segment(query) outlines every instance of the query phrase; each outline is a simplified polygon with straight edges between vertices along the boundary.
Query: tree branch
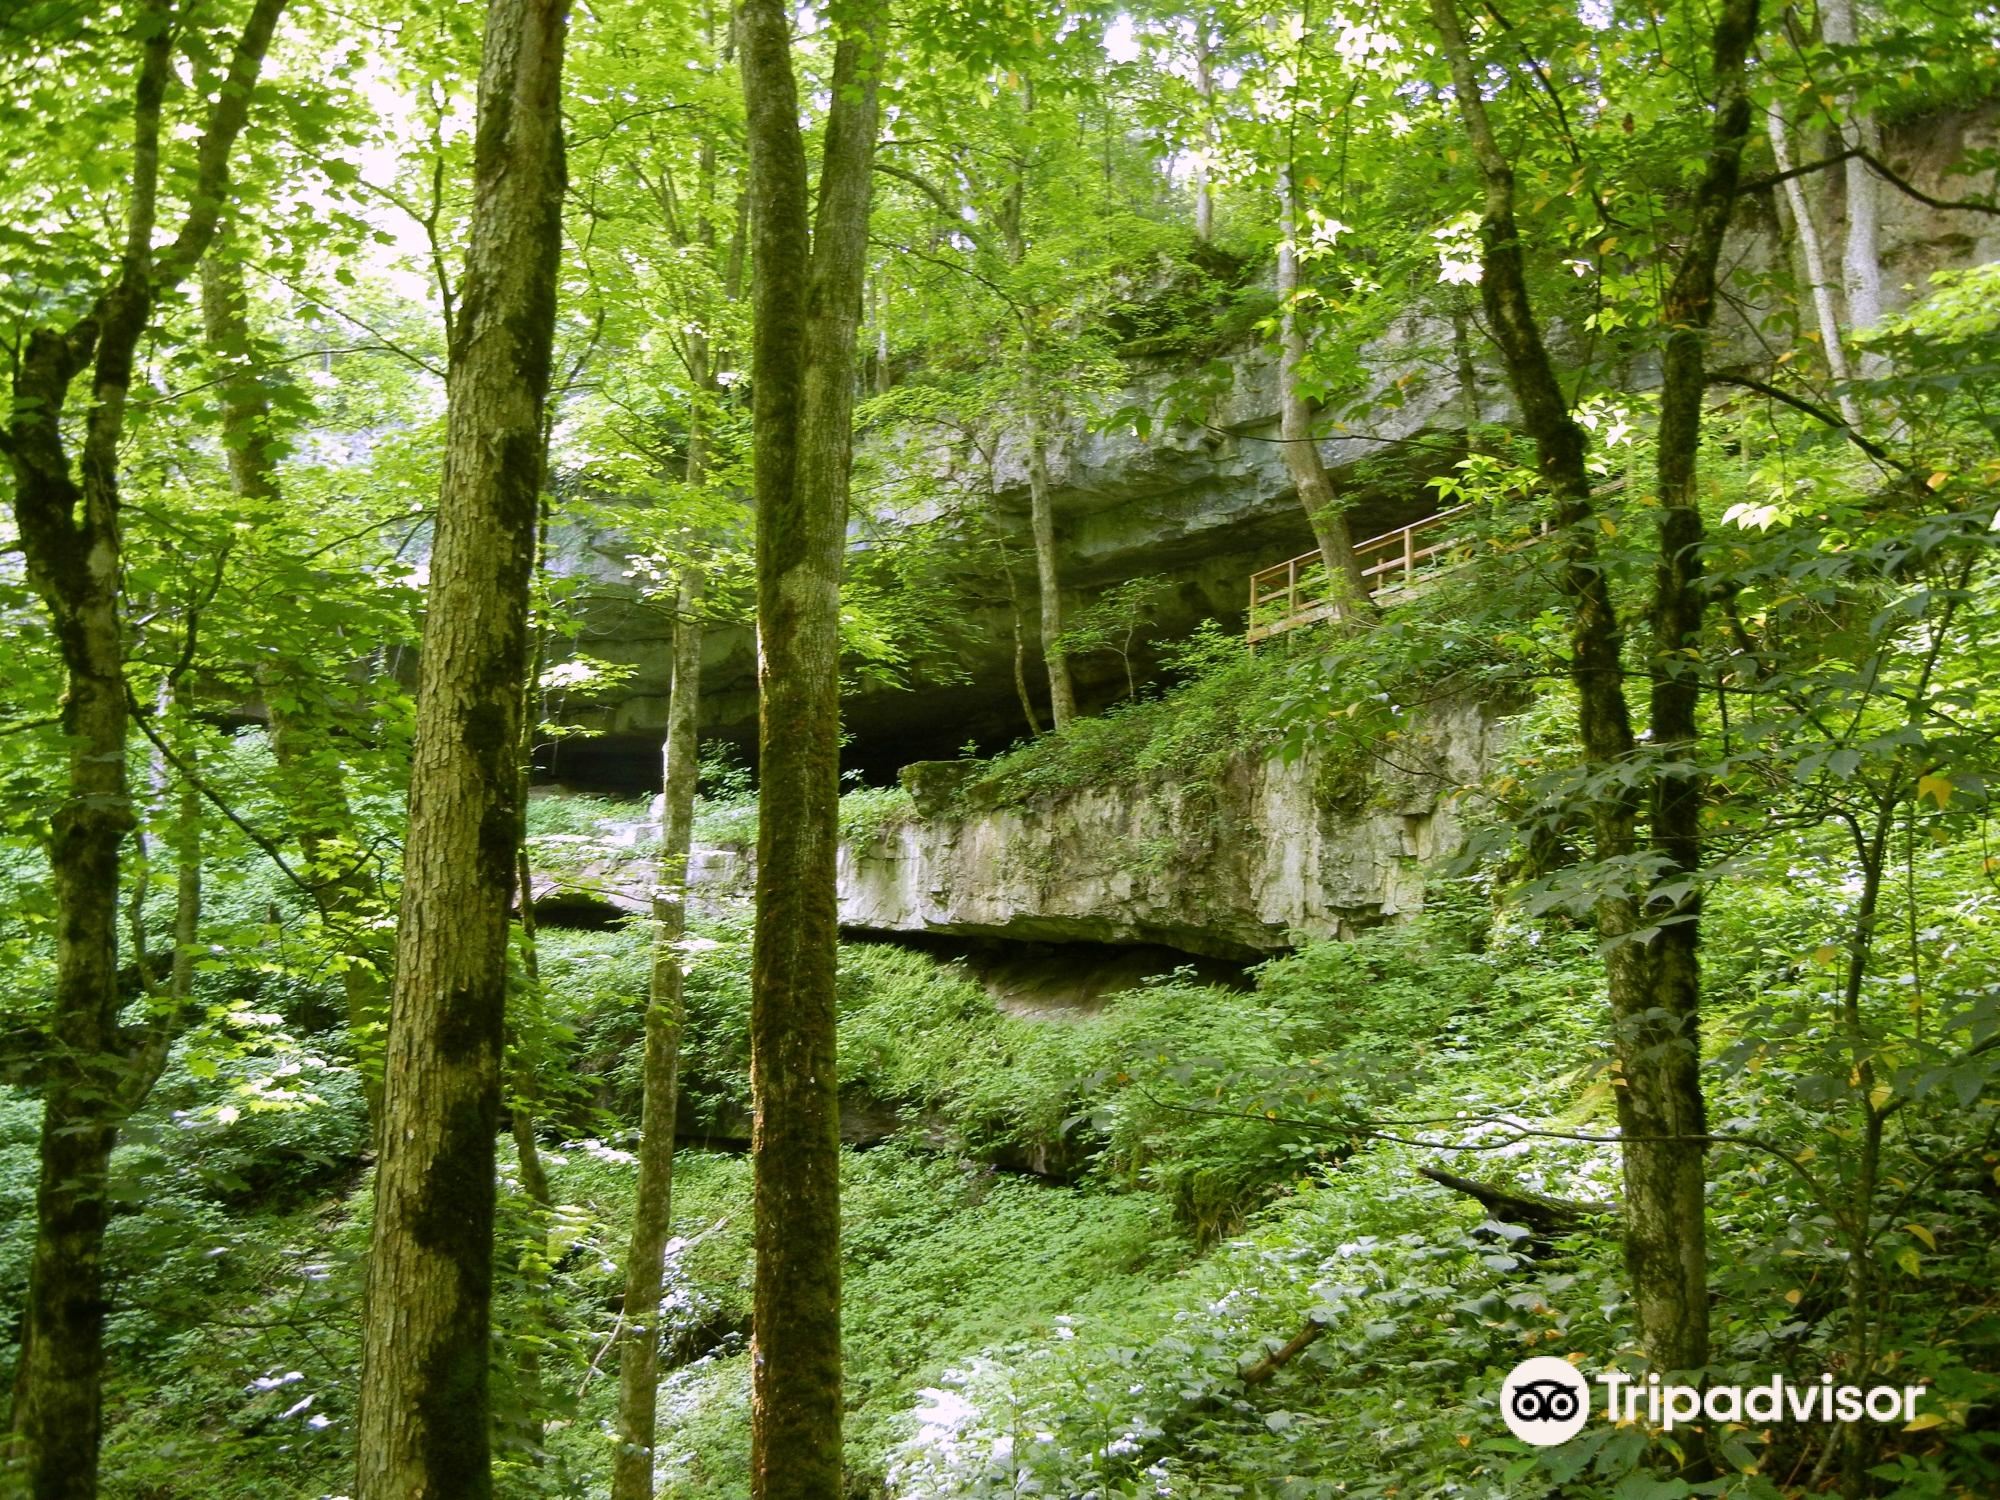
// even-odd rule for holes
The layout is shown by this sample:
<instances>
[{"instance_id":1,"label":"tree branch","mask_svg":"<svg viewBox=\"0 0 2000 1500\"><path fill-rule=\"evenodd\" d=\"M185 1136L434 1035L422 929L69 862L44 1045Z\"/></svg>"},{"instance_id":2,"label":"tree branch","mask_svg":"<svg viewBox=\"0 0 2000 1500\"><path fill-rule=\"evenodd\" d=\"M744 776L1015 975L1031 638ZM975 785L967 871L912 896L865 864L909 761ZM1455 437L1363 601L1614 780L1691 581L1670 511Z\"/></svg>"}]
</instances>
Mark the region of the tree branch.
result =
<instances>
[{"instance_id":1,"label":"tree branch","mask_svg":"<svg viewBox=\"0 0 2000 1500\"><path fill-rule=\"evenodd\" d=\"M286 878L314 902L316 909L324 908L318 889L292 866L276 843L258 831L230 807L191 766L172 749L152 725L148 712L131 692L128 684L126 692L129 711L144 735L168 763L255 846L266 855Z\"/></svg>"},{"instance_id":2,"label":"tree branch","mask_svg":"<svg viewBox=\"0 0 2000 1500\"><path fill-rule=\"evenodd\" d=\"M1776 186L1794 178L1823 171L1857 158L1861 160L1880 178L1914 200L1941 211L1970 212L2000 216L2000 205L1971 199L1948 200L1938 198L1922 191L1866 148L1854 147L1816 161L1779 172L1760 176L1745 183L1745 190L1760 190Z\"/></svg>"},{"instance_id":3,"label":"tree branch","mask_svg":"<svg viewBox=\"0 0 2000 1500\"><path fill-rule=\"evenodd\" d=\"M1581 1227L1587 1218L1616 1213L1616 1204L1580 1202L1521 1192L1457 1175L1435 1167L1421 1166L1416 1169L1420 1175L1454 1191L1474 1198L1496 1217L1511 1223L1519 1223L1546 1236L1562 1235Z\"/></svg>"},{"instance_id":4,"label":"tree branch","mask_svg":"<svg viewBox=\"0 0 2000 1500\"><path fill-rule=\"evenodd\" d=\"M1708 384L1740 387L1776 400L1801 412L1838 431L1868 455L1907 474L1914 474L1914 469L1859 432L1836 413L1814 402L1787 392L1776 386L1752 377L1711 371L1707 377Z\"/></svg>"},{"instance_id":5,"label":"tree branch","mask_svg":"<svg viewBox=\"0 0 2000 1500\"><path fill-rule=\"evenodd\" d=\"M186 277L212 242L229 189L229 156L247 118L250 98L276 26L288 0L255 0L211 109L197 149L196 179L187 219L176 239L158 259L155 289L174 286Z\"/></svg>"}]
</instances>

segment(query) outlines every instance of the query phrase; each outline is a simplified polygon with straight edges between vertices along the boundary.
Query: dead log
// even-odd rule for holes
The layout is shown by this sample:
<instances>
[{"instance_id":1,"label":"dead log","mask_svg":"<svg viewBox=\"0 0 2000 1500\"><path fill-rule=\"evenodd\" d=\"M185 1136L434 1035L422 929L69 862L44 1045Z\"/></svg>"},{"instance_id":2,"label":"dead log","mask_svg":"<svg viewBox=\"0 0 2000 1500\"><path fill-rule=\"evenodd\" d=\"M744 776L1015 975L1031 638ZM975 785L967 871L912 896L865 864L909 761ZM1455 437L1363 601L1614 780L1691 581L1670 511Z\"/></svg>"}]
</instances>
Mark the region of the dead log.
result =
<instances>
[{"instance_id":1,"label":"dead log","mask_svg":"<svg viewBox=\"0 0 2000 1500\"><path fill-rule=\"evenodd\" d=\"M1280 1370L1321 1337L1327 1326L1316 1318L1309 1318L1300 1331L1281 1347L1238 1371L1239 1377L1246 1386L1256 1386L1268 1381Z\"/></svg>"},{"instance_id":2,"label":"dead log","mask_svg":"<svg viewBox=\"0 0 2000 1500\"><path fill-rule=\"evenodd\" d=\"M1517 1223L1546 1238L1555 1238L1582 1228L1590 1218L1615 1212L1615 1205L1574 1201L1525 1193L1453 1174L1441 1169L1425 1166L1417 1169L1426 1178L1479 1201L1496 1220Z\"/></svg>"}]
</instances>

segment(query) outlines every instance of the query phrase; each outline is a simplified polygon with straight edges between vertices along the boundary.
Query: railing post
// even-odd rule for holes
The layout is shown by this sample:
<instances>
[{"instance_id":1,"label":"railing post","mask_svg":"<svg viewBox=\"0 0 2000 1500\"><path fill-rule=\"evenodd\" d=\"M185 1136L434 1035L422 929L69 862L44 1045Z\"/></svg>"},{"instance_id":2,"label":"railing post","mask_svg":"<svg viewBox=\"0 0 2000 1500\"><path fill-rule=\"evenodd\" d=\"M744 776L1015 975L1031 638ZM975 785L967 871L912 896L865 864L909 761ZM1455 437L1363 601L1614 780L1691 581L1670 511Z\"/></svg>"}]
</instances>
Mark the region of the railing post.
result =
<instances>
[{"instance_id":1,"label":"railing post","mask_svg":"<svg viewBox=\"0 0 2000 1500\"><path fill-rule=\"evenodd\" d=\"M1414 544L1415 528L1413 524L1404 529L1405 588L1412 586L1414 578L1415 553Z\"/></svg>"}]
</instances>

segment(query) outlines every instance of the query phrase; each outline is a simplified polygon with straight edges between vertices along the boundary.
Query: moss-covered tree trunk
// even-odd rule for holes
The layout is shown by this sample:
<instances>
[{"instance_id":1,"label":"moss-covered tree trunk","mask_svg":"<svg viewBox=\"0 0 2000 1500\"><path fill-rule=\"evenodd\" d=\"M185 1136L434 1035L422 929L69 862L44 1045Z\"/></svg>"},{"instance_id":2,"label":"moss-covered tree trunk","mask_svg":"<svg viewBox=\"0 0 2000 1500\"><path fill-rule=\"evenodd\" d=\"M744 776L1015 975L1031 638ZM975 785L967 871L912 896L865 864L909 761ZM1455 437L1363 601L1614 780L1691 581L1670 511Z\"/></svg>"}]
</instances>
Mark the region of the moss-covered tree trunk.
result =
<instances>
[{"instance_id":1,"label":"moss-covered tree trunk","mask_svg":"<svg viewBox=\"0 0 2000 1500\"><path fill-rule=\"evenodd\" d=\"M1673 896L1623 886L1600 898L1595 914L1606 949L1624 1180L1624 1254L1641 1344L1652 1364L1664 1370L1696 1371L1707 1361L1708 1333L1704 1192L1707 1133L1699 1066L1699 900L1691 891L1701 861L1699 777L1686 766L1697 730L1700 667L1691 657L1706 606L1695 482L1707 337L1722 239L1733 211L1741 152L1750 121L1743 67L1757 24L1758 0L1728 0L1719 14L1712 47L1713 106L1710 151L1691 206L1693 223L1661 311L1667 343L1658 437L1660 505L1657 568L1650 617L1650 728L1659 756L1650 775L1635 778L1629 769L1639 752L1623 683L1624 632L1595 543L1598 524L1585 461L1586 439L1569 412L1532 306L1514 207L1514 171L1497 143L1481 92L1481 75L1452 0L1432 0L1432 12L1452 70L1457 105L1484 181L1481 298L1555 508L1563 588L1572 606L1570 675L1579 700L1579 738L1587 759L1600 773L1590 799L1594 857L1609 869L1647 852L1663 870L1654 887L1679 891Z\"/></svg>"},{"instance_id":2,"label":"moss-covered tree trunk","mask_svg":"<svg viewBox=\"0 0 2000 1500\"><path fill-rule=\"evenodd\" d=\"M1660 311L1665 343L1657 432L1657 559L1649 618L1647 669L1651 750L1660 759L1650 787L1651 847L1662 859L1655 889L1681 887L1678 896L1648 896L1640 916L1653 934L1645 946L1647 983L1640 993L1614 997L1625 1053L1620 1064L1640 1081L1621 1091L1621 1132L1625 1137L1629 1262L1643 1327L1654 1331L1654 1361L1680 1371L1702 1368L1708 1355L1708 1301L1705 1255L1705 1106L1700 1074L1700 881L1705 780L1692 766L1698 755L1698 710L1705 681L1698 647L1710 593L1703 579L1704 531L1697 485L1708 337L1715 310L1720 255L1735 205L1741 157L1752 119L1745 67L1758 25L1759 0L1725 0L1718 10L1711 52L1709 157L1690 204L1692 223ZM1636 1209L1630 1205L1640 1180L1646 1184Z\"/></svg>"},{"instance_id":3,"label":"moss-covered tree trunk","mask_svg":"<svg viewBox=\"0 0 2000 1500\"><path fill-rule=\"evenodd\" d=\"M1354 547L1345 501L1337 492L1322 462L1313 430L1312 405L1302 391L1301 374L1307 347L1305 325L1299 309L1300 277L1296 242L1298 206L1293 170L1288 166L1280 174L1280 230L1277 289L1281 307L1279 385L1281 442L1286 468L1320 551L1326 574L1325 600L1334 619L1351 621L1363 616L1371 609L1367 587Z\"/></svg>"},{"instance_id":4,"label":"moss-covered tree trunk","mask_svg":"<svg viewBox=\"0 0 2000 1500\"><path fill-rule=\"evenodd\" d=\"M563 184L560 85L568 0L490 0L478 93L471 239L451 348L446 446L423 645L402 896L385 1074L383 1146L376 1179L356 1445L361 1500L491 1494L488 1374L495 1182L508 934L522 780L517 762L528 651L528 596L544 462L543 413L550 377Z\"/></svg>"},{"instance_id":5,"label":"moss-covered tree trunk","mask_svg":"<svg viewBox=\"0 0 2000 1500\"><path fill-rule=\"evenodd\" d=\"M132 151L124 243L116 278L76 324L31 330L18 358L3 449L13 474L15 520L30 583L48 609L64 673L62 726L68 745L67 775L51 824L49 846L56 910L56 978L50 1016L33 1247L8 1465L22 1469L34 1500L84 1500L96 1494L101 1422L105 1293L101 1256L108 1216L107 1171L118 1128L151 1085L162 1053L153 1027L134 1032L121 1024L117 924L122 843L136 824L128 787L122 536L118 464L136 352L160 293L184 280L209 247L228 188L228 162L285 0L256 0L198 139L190 213L174 241L155 249L162 107L171 72L174 31L168 6L154 2L137 7ZM93 380L80 454L72 468L65 417L71 385L88 368Z\"/></svg>"},{"instance_id":6,"label":"moss-covered tree trunk","mask_svg":"<svg viewBox=\"0 0 2000 1500\"><path fill-rule=\"evenodd\" d=\"M836 50L816 220L809 229L806 160L790 53L789 9L779 0L743 0L738 26L748 118L754 328L752 374L760 681L760 828L752 975L752 1057L755 1248L752 1360L752 1488L759 1500L826 1500L841 1493L841 1408L838 1106L835 1049L839 596L851 448L854 348L859 317L877 112L874 5L864 6Z\"/></svg>"}]
</instances>

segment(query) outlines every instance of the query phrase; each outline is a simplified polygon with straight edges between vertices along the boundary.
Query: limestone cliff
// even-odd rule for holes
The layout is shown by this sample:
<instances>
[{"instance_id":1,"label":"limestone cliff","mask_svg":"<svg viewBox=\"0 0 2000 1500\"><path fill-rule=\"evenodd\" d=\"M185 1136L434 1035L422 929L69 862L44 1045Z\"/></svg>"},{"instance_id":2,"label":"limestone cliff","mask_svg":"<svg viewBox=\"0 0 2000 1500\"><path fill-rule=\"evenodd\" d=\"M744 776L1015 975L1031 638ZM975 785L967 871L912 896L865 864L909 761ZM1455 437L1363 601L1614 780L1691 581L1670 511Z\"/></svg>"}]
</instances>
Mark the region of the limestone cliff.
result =
<instances>
[{"instance_id":1,"label":"limestone cliff","mask_svg":"<svg viewBox=\"0 0 2000 1500\"><path fill-rule=\"evenodd\" d=\"M1491 707L1462 703L1431 708L1400 735L1388 757L1310 748L1290 761L1276 754L1239 756L1212 782L1155 781L1106 786L1016 802L989 788L957 788L978 762L919 763L907 769L914 806L839 848L839 921L849 934L1158 946L1238 962L1270 956L1306 939L1336 937L1418 912L1435 869L1461 846L1468 800L1495 764L1505 727ZM606 821L594 835L548 835L533 841L537 907L587 923L645 914L650 905L657 824ZM754 883L753 848L697 847L689 866L697 907L712 909L747 898Z\"/></svg>"},{"instance_id":2,"label":"limestone cliff","mask_svg":"<svg viewBox=\"0 0 2000 1500\"><path fill-rule=\"evenodd\" d=\"M1284 950L1303 938L1339 936L1420 910L1427 877L1460 844L1464 794L1492 765L1500 729L1488 709L1465 705L1432 711L1397 742L1396 769L1310 750L1292 760L1260 755L1240 758L1216 781L1094 788L1013 806L935 808L890 821L863 842L843 844L839 857L840 920L847 931L1154 944L1224 958L1251 959Z\"/></svg>"}]
</instances>

